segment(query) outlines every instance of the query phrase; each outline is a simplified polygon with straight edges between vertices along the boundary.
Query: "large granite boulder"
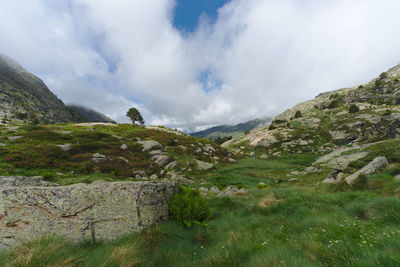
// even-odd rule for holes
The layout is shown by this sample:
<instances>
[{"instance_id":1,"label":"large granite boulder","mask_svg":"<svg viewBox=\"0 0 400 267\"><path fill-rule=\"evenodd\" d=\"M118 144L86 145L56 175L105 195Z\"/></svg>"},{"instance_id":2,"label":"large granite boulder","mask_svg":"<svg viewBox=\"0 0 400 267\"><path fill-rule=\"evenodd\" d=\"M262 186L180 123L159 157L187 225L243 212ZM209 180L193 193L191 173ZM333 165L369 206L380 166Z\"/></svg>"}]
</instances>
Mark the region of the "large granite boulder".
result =
<instances>
[{"instance_id":1,"label":"large granite boulder","mask_svg":"<svg viewBox=\"0 0 400 267\"><path fill-rule=\"evenodd\" d=\"M16 187L8 181L0 185L0 248L7 248L30 239L35 239L45 235L57 235L62 236L72 241L78 241L89 240L93 242L100 240L110 240L140 229L155 225L168 218L168 207L167 202L169 198L177 188L177 181L152 182L95 182L91 184L78 184L67 186L51 186L39 185Z\"/></svg>"}]
</instances>

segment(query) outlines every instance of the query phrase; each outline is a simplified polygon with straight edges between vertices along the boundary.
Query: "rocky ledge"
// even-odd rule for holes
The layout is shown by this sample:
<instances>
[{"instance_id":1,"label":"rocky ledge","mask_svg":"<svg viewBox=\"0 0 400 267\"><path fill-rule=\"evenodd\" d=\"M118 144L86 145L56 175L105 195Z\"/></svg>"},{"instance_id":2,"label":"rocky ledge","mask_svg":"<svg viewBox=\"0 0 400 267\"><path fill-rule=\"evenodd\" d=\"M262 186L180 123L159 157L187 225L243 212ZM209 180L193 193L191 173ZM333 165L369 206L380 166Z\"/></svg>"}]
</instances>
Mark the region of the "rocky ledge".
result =
<instances>
[{"instance_id":1,"label":"rocky ledge","mask_svg":"<svg viewBox=\"0 0 400 267\"><path fill-rule=\"evenodd\" d=\"M30 177L0 177L0 248L12 247L24 241L47 235L59 235L75 242L87 240L94 242L101 240L111 240L121 236L159 223L168 219L168 207L167 202L169 198L177 189L177 182L171 181L156 182L152 181L128 182L95 182L91 184L76 184L68 186L59 186L46 182L41 178L36 177L33 182Z\"/></svg>"}]
</instances>

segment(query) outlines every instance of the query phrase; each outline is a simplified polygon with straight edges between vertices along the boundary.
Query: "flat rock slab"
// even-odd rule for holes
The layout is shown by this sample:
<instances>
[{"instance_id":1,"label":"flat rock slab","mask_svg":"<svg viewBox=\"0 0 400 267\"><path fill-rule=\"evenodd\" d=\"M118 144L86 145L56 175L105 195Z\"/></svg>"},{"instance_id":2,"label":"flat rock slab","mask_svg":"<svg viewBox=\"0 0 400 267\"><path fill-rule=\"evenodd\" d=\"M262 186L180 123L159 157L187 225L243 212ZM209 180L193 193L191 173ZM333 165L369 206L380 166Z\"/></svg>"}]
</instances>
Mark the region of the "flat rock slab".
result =
<instances>
[{"instance_id":1,"label":"flat rock slab","mask_svg":"<svg viewBox=\"0 0 400 267\"><path fill-rule=\"evenodd\" d=\"M169 198L177 188L177 183L173 181L157 182L95 182L91 184L78 184L67 186L29 186L25 187L5 186L0 186L0 248L12 247L24 241L40 238L45 235L59 235L75 242L86 240L94 242L101 240L111 240L132 232L151 226L156 225L162 221L168 219L168 207L167 202Z\"/></svg>"}]
</instances>

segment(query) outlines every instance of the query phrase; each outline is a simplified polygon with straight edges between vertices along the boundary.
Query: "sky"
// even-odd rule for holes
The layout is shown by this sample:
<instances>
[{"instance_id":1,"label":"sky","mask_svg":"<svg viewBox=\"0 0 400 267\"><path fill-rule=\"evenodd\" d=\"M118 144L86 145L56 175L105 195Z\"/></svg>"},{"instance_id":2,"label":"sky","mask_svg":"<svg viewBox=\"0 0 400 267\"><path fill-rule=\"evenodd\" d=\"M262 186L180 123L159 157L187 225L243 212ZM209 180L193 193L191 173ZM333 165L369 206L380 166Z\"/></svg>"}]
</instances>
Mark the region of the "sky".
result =
<instances>
[{"instance_id":1,"label":"sky","mask_svg":"<svg viewBox=\"0 0 400 267\"><path fill-rule=\"evenodd\" d=\"M139 108L147 124L162 125L190 132L221 124L234 124L265 116L274 116L302 101L308 100L325 91L354 86L369 81L387 69L400 63L400 21L398 17L400 1L392 0L175 0L0 0L0 52L18 61L29 71L42 78L51 90L66 103L81 104L95 109L120 122L129 122L125 112L131 107Z\"/></svg>"}]
</instances>

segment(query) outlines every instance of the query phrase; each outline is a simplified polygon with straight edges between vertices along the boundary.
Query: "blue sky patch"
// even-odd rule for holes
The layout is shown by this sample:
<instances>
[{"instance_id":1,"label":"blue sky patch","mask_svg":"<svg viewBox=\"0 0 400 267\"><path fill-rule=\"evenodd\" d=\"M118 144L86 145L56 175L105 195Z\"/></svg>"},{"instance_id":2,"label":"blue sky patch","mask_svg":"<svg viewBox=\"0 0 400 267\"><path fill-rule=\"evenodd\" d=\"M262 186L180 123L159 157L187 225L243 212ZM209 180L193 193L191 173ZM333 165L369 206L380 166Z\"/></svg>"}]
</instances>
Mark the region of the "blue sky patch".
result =
<instances>
[{"instance_id":1,"label":"blue sky patch","mask_svg":"<svg viewBox=\"0 0 400 267\"><path fill-rule=\"evenodd\" d=\"M210 70L206 69L199 72L197 76L197 80L203 85L203 90L207 93L213 90L220 89L223 84L223 81L213 76Z\"/></svg>"},{"instance_id":2,"label":"blue sky patch","mask_svg":"<svg viewBox=\"0 0 400 267\"><path fill-rule=\"evenodd\" d=\"M217 17L217 10L231 0L175 0L177 1L175 9L174 18L173 22L175 27L179 30L189 32L193 32L196 28L198 24L198 20L201 14L206 13L213 22Z\"/></svg>"}]
</instances>

